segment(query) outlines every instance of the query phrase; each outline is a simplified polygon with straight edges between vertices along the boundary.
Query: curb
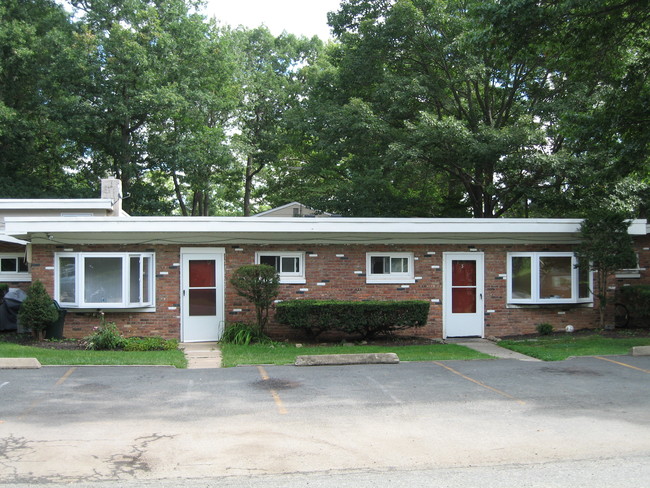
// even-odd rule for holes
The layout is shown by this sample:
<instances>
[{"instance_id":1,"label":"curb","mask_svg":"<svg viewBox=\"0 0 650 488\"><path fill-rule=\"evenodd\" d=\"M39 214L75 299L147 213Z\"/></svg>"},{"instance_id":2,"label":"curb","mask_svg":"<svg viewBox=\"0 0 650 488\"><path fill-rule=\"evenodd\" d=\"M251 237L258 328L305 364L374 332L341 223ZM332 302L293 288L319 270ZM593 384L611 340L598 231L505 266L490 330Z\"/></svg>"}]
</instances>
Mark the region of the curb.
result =
<instances>
[{"instance_id":1,"label":"curb","mask_svg":"<svg viewBox=\"0 0 650 488\"><path fill-rule=\"evenodd\" d=\"M399 364L399 357L394 353L368 353L366 354L343 354L321 355L307 355L297 356L295 362L295 366L317 366L340 365L375 364Z\"/></svg>"},{"instance_id":2,"label":"curb","mask_svg":"<svg viewBox=\"0 0 650 488\"><path fill-rule=\"evenodd\" d=\"M40 362L35 358L0 358L0 369L39 369L42 367Z\"/></svg>"}]
</instances>

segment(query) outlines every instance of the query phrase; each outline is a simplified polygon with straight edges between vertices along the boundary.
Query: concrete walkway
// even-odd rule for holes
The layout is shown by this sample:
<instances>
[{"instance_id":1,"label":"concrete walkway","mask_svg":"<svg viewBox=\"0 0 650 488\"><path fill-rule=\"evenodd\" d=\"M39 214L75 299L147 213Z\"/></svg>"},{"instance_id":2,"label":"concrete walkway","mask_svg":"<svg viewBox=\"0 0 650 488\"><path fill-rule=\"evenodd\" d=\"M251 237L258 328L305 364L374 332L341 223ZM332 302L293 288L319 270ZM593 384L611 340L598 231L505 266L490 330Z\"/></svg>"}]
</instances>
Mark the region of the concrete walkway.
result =
<instances>
[{"instance_id":1,"label":"concrete walkway","mask_svg":"<svg viewBox=\"0 0 650 488\"><path fill-rule=\"evenodd\" d=\"M541 360L498 346L498 344L490 340L479 338L457 338L453 339L449 338L444 342L456 344L493 356L500 359L515 359L525 361L541 361Z\"/></svg>"},{"instance_id":2,"label":"concrete walkway","mask_svg":"<svg viewBox=\"0 0 650 488\"><path fill-rule=\"evenodd\" d=\"M182 343L178 346L183 350L188 361L188 369L201 369L220 368L222 360L221 352L217 342L196 342L194 343Z\"/></svg>"}]
</instances>

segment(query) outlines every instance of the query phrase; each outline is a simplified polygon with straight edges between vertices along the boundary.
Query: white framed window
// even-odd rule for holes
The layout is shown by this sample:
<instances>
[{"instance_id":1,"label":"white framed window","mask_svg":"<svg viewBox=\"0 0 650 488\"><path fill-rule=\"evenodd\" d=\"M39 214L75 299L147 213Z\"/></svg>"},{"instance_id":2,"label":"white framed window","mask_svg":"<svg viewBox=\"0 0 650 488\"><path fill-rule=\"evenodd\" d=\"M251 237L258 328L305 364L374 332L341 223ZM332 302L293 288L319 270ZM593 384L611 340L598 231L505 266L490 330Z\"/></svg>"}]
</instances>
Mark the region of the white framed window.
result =
<instances>
[{"instance_id":1,"label":"white framed window","mask_svg":"<svg viewBox=\"0 0 650 488\"><path fill-rule=\"evenodd\" d=\"M155 305L154 268L154 253L101 253L90 252L86 253L55 253L55 299L65 308L91 308L95 309L126 308L151 308Z\"/></svg>"},{"instance_id":2,"label":"white framed window","mask_svg":"<svg viewBox=\"0 0 650 488\"><path fill-rule=\"evenodd\" d=\"M279 274L280 283L287 284L302 284L306 283L305 275L304 256L304 252L257 252L255 258L256 264L266 264L274 267Z\"/></svg>"},{"instance_id":3,"label":"white framed window","mask_svg":"<svg viewBox=\"0 0 650 488\"><path fill-rule=\"evenodd\" d=\"M366 253L366 283L414 283L414 258L413 253L403 252L397 252L393 253Z\"/></svg>"},{"instance_id":4,"label":"white framed window","mask_svg":"<svg viewBox=\"0 0 650 488\"><path fill-rule=\"evenodd\" d=\"M13 282L27 282L31 281L31 273L29 272L29 268L23 254L17 253L0 253L0 281Z\"/></svg>"},{"instance_id":5,"label":"white framed window","mask_svg":"<svg viewBox=\"0 0 650 488\"><path fill-rule=\"evenodd\" d=\"M517 304L588 303L593 301L592 293L593 275L588 266L578 266L578 262L573 253L553 252L513 252L507 254L508 303Z\"/></svg>"}]
</instances>

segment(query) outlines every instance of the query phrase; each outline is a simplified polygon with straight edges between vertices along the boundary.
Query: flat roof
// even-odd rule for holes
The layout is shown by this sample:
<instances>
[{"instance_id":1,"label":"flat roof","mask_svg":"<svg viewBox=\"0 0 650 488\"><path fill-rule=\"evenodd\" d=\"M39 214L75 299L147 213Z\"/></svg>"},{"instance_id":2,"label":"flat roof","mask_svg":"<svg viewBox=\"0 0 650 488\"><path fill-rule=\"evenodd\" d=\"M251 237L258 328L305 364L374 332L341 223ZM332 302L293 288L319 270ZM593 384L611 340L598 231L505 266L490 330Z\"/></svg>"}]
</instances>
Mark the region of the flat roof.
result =
<instances>
[{"instance_id":1,"label":"flat roof","mask_svg":"<svg viewBox=\"0 0 650 488\"><path fill-rule=\"evenodd\" d=\"M469 244L540 243L578 243L581 219L469 219L379 218L349 218L305 219L268 217L263 219L242 217L7 217L5 234L36 243L83 244L229 244L249 243L266 244L370 244L465 243ZM629 231L631 235L645 235L647 221L639 219L632 221Z\"/></svg>"}]
</instances>

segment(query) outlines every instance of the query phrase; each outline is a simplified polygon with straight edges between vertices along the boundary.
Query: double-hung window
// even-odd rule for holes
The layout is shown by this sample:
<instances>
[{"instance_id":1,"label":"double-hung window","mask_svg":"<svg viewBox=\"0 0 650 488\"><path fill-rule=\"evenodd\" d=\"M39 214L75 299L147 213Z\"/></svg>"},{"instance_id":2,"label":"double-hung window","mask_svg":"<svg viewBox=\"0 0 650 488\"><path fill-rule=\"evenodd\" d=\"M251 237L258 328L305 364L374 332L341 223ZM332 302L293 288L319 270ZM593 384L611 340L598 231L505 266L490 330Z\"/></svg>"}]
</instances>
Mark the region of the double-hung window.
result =
<instances>
[{"instance_id":1,"label":"double-hung window","mask_svg":"<svg viewBox=\"0 0 650 488\"><path fill-rule=\"evenodd\" d=\"M587 266L579 266L577 259L572 253L552 252L514 252L508 254L507 272L508 282L508 303L517 304L551 304L592 302L592 274Z\"/></svg>"},{"instance_id":2,"label":"double-hung window","mask_svg":"<svg viewBox=\"0 0 650 488\"><path fill-rule=\"evenodd\" d=\"M31 275L29 272L28 265L24 258L23 254L8 253L6 254L0 254L0 281L13 282L26 282L31 281Z\"/></svg>"},{"instance_id":3,"label":"double-hung window","mask_svg":"<svg viewBox=\"0 0 650 488\"><path fill-rule=\"evenodd\" d=\"M415 283L414 276L413 253L398 252L394 253L367 253L366 257L367 279L367 283Z\"/></svg>"},{"instance_id":4,"label":"double-hung window","mask_svg":"<svg viewBox=\"0 0 650 488\"><path fill-rule=\"evenodd\" d=\"M55 298L62 306L70 308L148 308L154 306L154 253L89 253L57 253L55 260Z\"/></svg>"},{"instance_id":5,"label":"double-hung window","mask_svg":"<svg viewBox=\"0 0 650 488\"><path fill-rule=\"evenodd\" d=\"M262 264L269 265L275 268L278 273L280 279L280 283L291 284L304 284L306 281L305 277L304 252L258 252L256 255L256 264Z\"/></svg>"}]
</instances>

